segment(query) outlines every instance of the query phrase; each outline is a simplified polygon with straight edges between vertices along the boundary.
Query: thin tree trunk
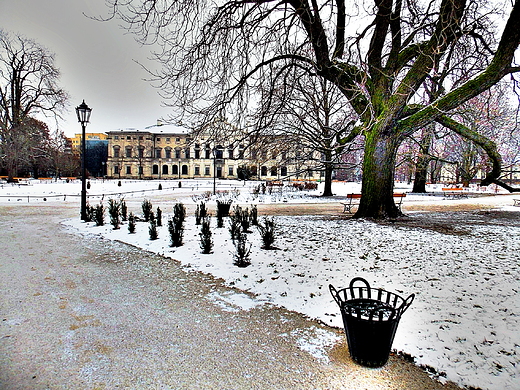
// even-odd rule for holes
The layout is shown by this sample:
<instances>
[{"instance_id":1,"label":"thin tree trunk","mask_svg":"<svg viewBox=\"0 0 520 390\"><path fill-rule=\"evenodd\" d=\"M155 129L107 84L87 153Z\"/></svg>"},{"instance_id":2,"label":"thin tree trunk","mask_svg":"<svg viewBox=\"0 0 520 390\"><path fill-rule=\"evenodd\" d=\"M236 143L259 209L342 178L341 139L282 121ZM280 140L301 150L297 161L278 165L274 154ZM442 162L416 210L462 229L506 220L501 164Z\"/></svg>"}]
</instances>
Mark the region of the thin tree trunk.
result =
<instances>
[{"instance_id":1,"label":"thin tree trunk","mask_svg":"<svg viewBox=\"0 0 520 390\"><path fill-rule=\"evenodd\" d=\"M398 139L392 136L373 134L377 132L372 132L372 134L368 134L365 143L365 151L363 163L363 169L362 194L360 205L354 217L359 218L374 218L378 219L395 218L402 215L401 211L397 207L394 202L393 196L396 153L399 143Z\"/></svg>"},{"instance_id":2,"label":"thin tree trunk","mask_svg":"<svg viewBox=\"0 0 520 390\"><path fill-rule=\"evenodd\" d=\"M332 158L332 153L331 153L327 151L325 154L325 158L326 160L325 164L324 179L324 190L322 196L327 197L333 196L332 189L332 182L333 164L330 162Z\"/></svg>"},{"instance_id":3,"label":"thin tree trunk","mask_svg":"<svg viewBox=\"0 0 520 390\"><path fill-rule=\"evenodd\" d=\"M421 139L420 144L420 148L417 160L414 182L412 192L417 193L426 193L426 184L427 180L428 168L431 159L429 156L429 151L431 143L433 136L434 125L428 125L424 130Z\"/></svg>"}]
</instances>

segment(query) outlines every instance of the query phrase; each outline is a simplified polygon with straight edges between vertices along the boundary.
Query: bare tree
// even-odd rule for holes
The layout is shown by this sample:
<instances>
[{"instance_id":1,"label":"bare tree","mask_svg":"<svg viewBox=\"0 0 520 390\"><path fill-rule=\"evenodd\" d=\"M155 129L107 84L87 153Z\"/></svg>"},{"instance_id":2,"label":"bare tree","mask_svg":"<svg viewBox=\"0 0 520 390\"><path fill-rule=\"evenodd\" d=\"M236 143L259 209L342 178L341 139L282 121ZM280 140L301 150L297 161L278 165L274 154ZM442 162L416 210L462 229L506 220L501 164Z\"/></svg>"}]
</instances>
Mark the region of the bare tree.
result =
<instances>
[{"instance_id":1,"label":"bare tree","mask_svg":"<svg viewBox=\"0 0 520 390\"><path fill-rule=\"evenodd\" d=\"M322 196L332 196L332 175L335 168L343 165L343 153L346 148L345 142L340 144L339 140L346 136L353 126L355 115L344 102L344 98L336 86L323 78L310 76L306 73L299 73L286 82L283 89L279 88L273 91L267 90L266 94L272 94L272 103L261 105L257 115L260 121L264 118L271 118L272 122L269 126L280 137L272 137L278 142L282 141L281 147L286 147L294 150L302 146L311 151L316 152L310 154L309 163L313 164L311 168L322 172L324 179L324 190ZM263 135L268 130L264 126ZM267 113L263 110L272 110Z\"/></svg>"},{"instance_id":2,"label":"bare tree","mask_svg":"<svg viewBox=\"0 0 520 390\"><path fill-rule=\"evenodd\" d=\"M56 180L63 175L64 176L75 176L79 174L80 168L80 161L78 157L73 155L72 150L69 149L69 145L67 141L67 138L62 131L56 130L50 137L47 144L47 152L49 163L49 170Z\"/></svg>"},{"instance_id":3,"label":"bare tree","mask_svg":"<svg viewBox=\"0 0 520 390\"><path fill-rule=\"evenodd\" d=\"M162 49L155 57L164 66L155 73L155 81L166 97L183 109L184 114L211 117L224 111L245 122L251 102L265 104L269 102L268 96L258 100L260 85L270 82L272 92L294 71L304 71L328 80L337 86L358 116L358 125L341 141L346 143L358 134L364 137L362 197L356 216L382 218L399 216L400 212L393 201L393 184L397 150L403 140L434 121L481 147L489 156L494 165L482 183L500 183L501 158L494 143L455 120L451 115L457 107L488 89L506 76L520 71L514 63L514 55L520 42L520 0L515 0L505 11L502 3L496 5L470 0L411 1L393 0L365 1L347 4L344 0L328 1L289 0L285 1L249 0L210 2L205 1L109 0L114 17L120 18L147 43L157 43ZM438 88L438 96L426 100L427 82L435 82L440 71L449 72L446 83ZM499 14L498 8L509 14L505 26L500 30L492 22ZM459 86L453 83L462 73L465 79Z\"/></svg>"},{"instance_id":4,"label":"bare tree","mask_svg":"<svg viewBox=\"0 0 520 390\"><path fill-rule=\"evenodd\" d=\"M59 71L54 64L54 55L34 41L18 35L14 36L0 30L0 146L1 164L7 171L10 180L14 177L20 159L27 157L20 154L27 150L23 145L27 143L27 130L32 118L39 114L57 116L65 107L68 95L56 85L59 77Z\"/></svg>"}]
</instances>

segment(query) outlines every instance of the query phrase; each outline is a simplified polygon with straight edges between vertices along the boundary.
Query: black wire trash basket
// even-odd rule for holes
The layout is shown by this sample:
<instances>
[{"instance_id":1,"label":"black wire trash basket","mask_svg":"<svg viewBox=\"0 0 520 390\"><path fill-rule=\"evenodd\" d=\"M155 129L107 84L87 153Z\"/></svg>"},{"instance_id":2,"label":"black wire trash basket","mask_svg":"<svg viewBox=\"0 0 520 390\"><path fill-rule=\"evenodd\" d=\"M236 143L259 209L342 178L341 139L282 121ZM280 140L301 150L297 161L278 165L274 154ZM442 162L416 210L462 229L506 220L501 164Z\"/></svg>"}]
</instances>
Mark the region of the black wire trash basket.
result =
<instances>
[{"instance_id":1,"label":"black wire trash basket","mask_svg":"<svg viewBox=\"0 0 520 390\"><path fill-rule=\"evenodd\" d=\"M378 288L371 288L368 282L359 276L351 280L349 287L337 290L330 284L329 289L334 299L340 308L344 325L349 351L352 358L356 363L369 367L380 367L386 364L390 353L395 334L400 318L414 300L415 294L411 294L406 300L394 293ZM363 286L353 286L357 282L362 282Z\"/></svg>"}]
</instances>

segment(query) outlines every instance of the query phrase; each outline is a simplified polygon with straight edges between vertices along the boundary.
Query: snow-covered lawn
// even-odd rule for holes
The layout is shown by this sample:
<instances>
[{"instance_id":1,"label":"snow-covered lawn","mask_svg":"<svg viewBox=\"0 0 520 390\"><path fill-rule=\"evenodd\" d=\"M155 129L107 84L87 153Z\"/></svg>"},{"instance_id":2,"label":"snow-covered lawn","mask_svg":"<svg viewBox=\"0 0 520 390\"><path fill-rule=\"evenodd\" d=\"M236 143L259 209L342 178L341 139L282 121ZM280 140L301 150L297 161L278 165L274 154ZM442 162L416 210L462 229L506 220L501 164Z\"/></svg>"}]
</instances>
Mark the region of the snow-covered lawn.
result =
<instances>
[{"instance_id":1,"label":"snow-covered lawn","mask_svg":"<svg viewBox=\"0 0 520 390\"><path fill-rule=\"evenodd\" d=\"M351 278L360 276L368 280L373 287L381 287L406 297L414 292L416 299L401 320L393 347L414 357L417 364L431 366L440 380L451 380L461 385L492 389L517 389L520 378L520 332L516 331L520 312L520 223L518 219L519 207L513 207L512 196L494 196L453 201L433 196L407 196L404 204L455 204L459 202L494 205L492 211L450 212L438 213L408 212L409 218L403 222L385 223L350 219L340 213L333 215L277 216L276 250L262 250L259 232L253 227L247 237L252 246L250 267L240 268L233 265L234 248L227 226L218 230L215 217L211 221L214 244L213 254L202 254L199 245L200 226L196 226L193 214L189 212L185 223L184 246L171 248L166 222L171 215L173 203L180 202L193 209L195 196L212 190L212 181L184 181L179 189L176 182L163 182L163 191L137 192L147 185L150 190L157 188L158 182L125 182L118 188L113 181L104 183L94 181L88 195L104 194L105 201L124 188L129 210L141 215L139 200L145 197L163 210L163 226L159 228L159 240L149 240L148 223L138 222L136 234L129 234L126 224L118 230L113 230L107 214L105 227L96 227L94 223L83 223L77 218L65 222L75 231L123 241L179 261L188 269L209 273L224 280L229 285L253 294L254 299L242 294L207 298L232 310L249 308L267 302L296 311L335 327L343 327L339 309L329 293L329 283L340 289L347 286ZM259 202L321 202L328 201L299 193L256 197L251 194L249 186L236 182L218 182L218 189L235 189L236 203L245 208ZM6 185L0 191L0 196L8 193L20 199L0 198L0 204L16 201L22 204L38 201L22 198L30 193L39 195L72 193L71 187L79 194L79 183L57 184L12 187ZM335 183L334 191L341 195L359 191L359 184ZM327 343L334 342L329 334L323 334L319 355ZM165 200L166 188L173 188L174 199ZM215 203L214 198L206 204L214 214Z\"/></svg>"}]
</instances>

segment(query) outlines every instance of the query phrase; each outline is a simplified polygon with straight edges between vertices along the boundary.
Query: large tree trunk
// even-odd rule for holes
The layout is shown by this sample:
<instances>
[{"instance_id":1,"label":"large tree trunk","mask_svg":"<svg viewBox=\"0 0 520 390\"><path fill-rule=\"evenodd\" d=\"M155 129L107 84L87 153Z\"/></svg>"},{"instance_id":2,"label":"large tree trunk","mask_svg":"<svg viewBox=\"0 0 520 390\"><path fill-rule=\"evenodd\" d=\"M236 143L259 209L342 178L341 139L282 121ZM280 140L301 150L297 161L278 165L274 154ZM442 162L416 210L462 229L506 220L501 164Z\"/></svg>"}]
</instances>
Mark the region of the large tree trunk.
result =
<instances>
[{"instance_id":1,"label":"large tree trunk","mask_svg":"<svg viewBox=\"0 0 520 390\"><path fill-rule=\"evenodd\" d=\"M400 142L396 137L383 134L377 134L377 132L371 132L366 136L363 166L362 194L360 205L354 217L359 218L374 218L378 219L393 218L401 216L402 214L394 202L393 196L396 153Z\"/></svg>"}]
</instances>

